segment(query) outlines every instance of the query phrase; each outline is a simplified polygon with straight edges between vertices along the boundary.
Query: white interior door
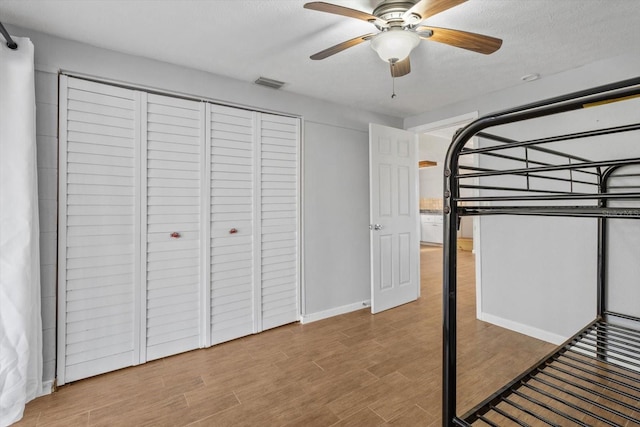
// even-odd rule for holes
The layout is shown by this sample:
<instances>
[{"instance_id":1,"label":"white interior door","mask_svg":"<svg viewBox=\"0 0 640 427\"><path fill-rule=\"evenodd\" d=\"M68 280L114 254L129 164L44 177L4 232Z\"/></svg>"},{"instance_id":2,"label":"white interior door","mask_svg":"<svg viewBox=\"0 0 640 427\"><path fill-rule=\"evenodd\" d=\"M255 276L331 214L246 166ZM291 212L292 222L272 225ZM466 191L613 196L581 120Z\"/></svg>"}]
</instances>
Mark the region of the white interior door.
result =
<instances>
[{"instance_id":1,"label":"white interior door","mask_svg":"<svg viewBox=\"0 0 640 427\"><path fill-rule=\"evenodd\" d=\"M419 218L417 179L418 162L417 153L418 146L416 133L370 123L369 131L370 145L370 183L371 257L372 313L383 311L417 299L420 287L419 258L420 225Z\"/></svg>"}]
</instances>

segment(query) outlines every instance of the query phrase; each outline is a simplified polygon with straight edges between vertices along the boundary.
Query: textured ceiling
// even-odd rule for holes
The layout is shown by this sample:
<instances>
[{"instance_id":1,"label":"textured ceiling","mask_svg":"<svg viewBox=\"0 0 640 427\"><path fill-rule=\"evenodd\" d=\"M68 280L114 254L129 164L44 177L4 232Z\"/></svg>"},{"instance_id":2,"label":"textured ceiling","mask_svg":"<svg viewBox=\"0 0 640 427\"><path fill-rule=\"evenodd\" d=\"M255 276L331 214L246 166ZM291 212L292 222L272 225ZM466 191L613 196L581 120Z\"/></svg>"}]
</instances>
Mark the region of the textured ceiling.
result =
<instances>
[{"instance_id":1,"label":"textured ceiling","mask_svg":"<svg viewBox=\"0 0 640 427\"><path fill-rule=\"evenodd\" d=\"M424 21L429 25L466 30L504 39L503 47L492 55L487 56L425 40L411 53L412 73L395 81L397 97L391 100L392 82L387 65L364 43L321 61L310 61L309 55L340 42L376 30L370 24L354 19L303 9L303 0L0 0L0 21L101 47L182 65L250 82L261 75L286 82L284 90L399 117L411 116L462 100L524 83L520 79L524 74L537 73L543 77L601 59L632 52L640 52L640 0L471 0ZM377 2L370 0L336 0L332 3L370 12Z\"/></svg>"}]
</instances>

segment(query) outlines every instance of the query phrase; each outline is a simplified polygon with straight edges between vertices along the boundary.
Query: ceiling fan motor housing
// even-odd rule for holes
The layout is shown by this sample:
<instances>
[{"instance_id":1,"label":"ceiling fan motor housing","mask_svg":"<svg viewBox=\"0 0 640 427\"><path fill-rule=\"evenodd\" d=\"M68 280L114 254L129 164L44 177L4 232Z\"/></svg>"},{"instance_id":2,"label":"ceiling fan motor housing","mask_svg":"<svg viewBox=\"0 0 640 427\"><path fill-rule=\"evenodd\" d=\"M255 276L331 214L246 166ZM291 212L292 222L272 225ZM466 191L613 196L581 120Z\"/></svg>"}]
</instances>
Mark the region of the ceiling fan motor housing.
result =
<instances>
[{"instance_id":1,"label":"ceiling fan motor housing","mask_svg":"<svg viewBox=\"0 0 640 427\"><path fill-rule=\"evenodd\" d=\"M418 15L413 13L405 19L404 15L406 11L412 8L416 2L414 1L406 1L388 0L383 2L374 9L371 14L381 19L373 23L381 30L395 26L409 26L418 24L423 19Z\"/></svg>"}]
</instances>

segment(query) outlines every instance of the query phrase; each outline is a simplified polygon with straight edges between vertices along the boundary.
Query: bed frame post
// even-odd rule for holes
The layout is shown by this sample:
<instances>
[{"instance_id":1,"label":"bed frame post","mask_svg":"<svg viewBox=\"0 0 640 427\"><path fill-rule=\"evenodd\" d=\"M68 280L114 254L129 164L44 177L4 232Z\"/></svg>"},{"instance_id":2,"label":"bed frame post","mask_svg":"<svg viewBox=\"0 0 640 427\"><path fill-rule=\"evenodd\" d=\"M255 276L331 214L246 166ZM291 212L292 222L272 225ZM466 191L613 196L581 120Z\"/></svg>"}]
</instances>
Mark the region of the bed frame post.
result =
<instances>
[{"instance_id":1,"label":"bed frame post","mask_svg":"<svg viewBox=\"0 0 640 427\"><path fill-rule=\"evenodd\" d=\"M457 290L457 247L456 243L457 233L457 212L456 203L451 202L453 192L456 185L456 180L448 162L445 168L445 194L443 211L444 215L443 274L443 386L444 391L442 404L443 412L443 427L451 426L456 413L456 343L456 334L457 326L456 322L457 310L456 296Z\"/></svg>"},{"instance_id":2,"label":"bed frame post","mask_svg":"<svg viewBox=\"0 0 640 427\"><path fill-rule=\"evenodd\" d=\"M599 318L605 318L608 309L607 306L607 260L608 256L607 245L607 214L598 218L598 262L597 266L598 270L597 283L597 314ZM609 180L615 171L624 166L619 165L607 167L602 173L598 167L599 177L599 190L600 194L606 194L609 190ZM598 207L605 208L608 206L608 199L603 198L598 201Z\"/></svg>"},{"instance_id":3,"label":"bed frame post","mask_svg":"<svg viewBox=\"0 0 640 427\"><path fill-rule=\"evenodd\" d=\"M599 319L604 319L607 311L607 218L605 214L604 216L598 218L598 248L597 281L597 314ZM605 330L598 329L597 336L597 358L606 362L607 346L608 338ZM608 182L613 172L619 168L619 166L611 166L602 173L598 168L599 176L599 190L600 194L604 194L608 192ZM608 204L607 199L600 199L598 202L599 207L606 208Z\"/></svg>"},{"instance_id":4,"label":"bed frame post","mask_svg":"<svg viewBox=\"0 0 640 427\"><path fill-rule=\"evenodd\" d=\"M606 217L599 217L598 222L597 262L597 314L599 318L603 318L606 308L606 248L607 226ZM600 168L598 168L599 178L599 193L604 195L607 191L607 181L610 174L610 169L607 169L603 175ZM607 205L607 199L600 199L597 206L604 209Z\"/></svg>"},{"instance_id":5,"label":"bed frame post","mask_svg":"<svg viewBox=\"0 0 640 427\"><path fill-rule=\"evenodd\" d=\"M458 167L459 154L466 143L474 133L467 128L459 129L454 137L445 158L444 175L443 223L444 227L443 246L443 380L442 423L444 427L453 427L457 419L456 414L457 372L456 366L457 360L457 234L459 219L457 200L459 196Z\"/></svg>"}]
</instances>

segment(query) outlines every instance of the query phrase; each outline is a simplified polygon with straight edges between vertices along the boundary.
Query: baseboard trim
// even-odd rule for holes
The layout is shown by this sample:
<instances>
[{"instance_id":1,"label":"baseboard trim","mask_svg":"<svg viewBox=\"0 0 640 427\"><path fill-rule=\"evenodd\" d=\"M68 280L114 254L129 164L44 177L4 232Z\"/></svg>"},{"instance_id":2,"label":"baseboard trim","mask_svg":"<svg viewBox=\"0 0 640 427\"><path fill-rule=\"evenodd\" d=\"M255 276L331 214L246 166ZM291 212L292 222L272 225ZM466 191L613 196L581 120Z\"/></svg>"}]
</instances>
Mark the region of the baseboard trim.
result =
<instances>
[{"instance_id":1,"label":"baseboard trim","mask_svg":"<svg viewBox=\"0 0 640 427\"><path fill-rule=\"evenodd\" d=\"M520 333L557 345L564 343L569 337L564 337L554 333L523 324L486 313L481 313L480 320Z\"/></svg>"},{"instance_id":2,"label":"baseboard trim","mask_svg":"<svg viewBox=\"0 0 640 427\"><path fill-rule=\"evenodd\" d=\"M366 300L361 302L346 305L319 312L302 315L300 322L303 324L309 323L317 321L335 316L359 310L365 308L370 307L372 301Z\"/></svg>"}]
</instances>

